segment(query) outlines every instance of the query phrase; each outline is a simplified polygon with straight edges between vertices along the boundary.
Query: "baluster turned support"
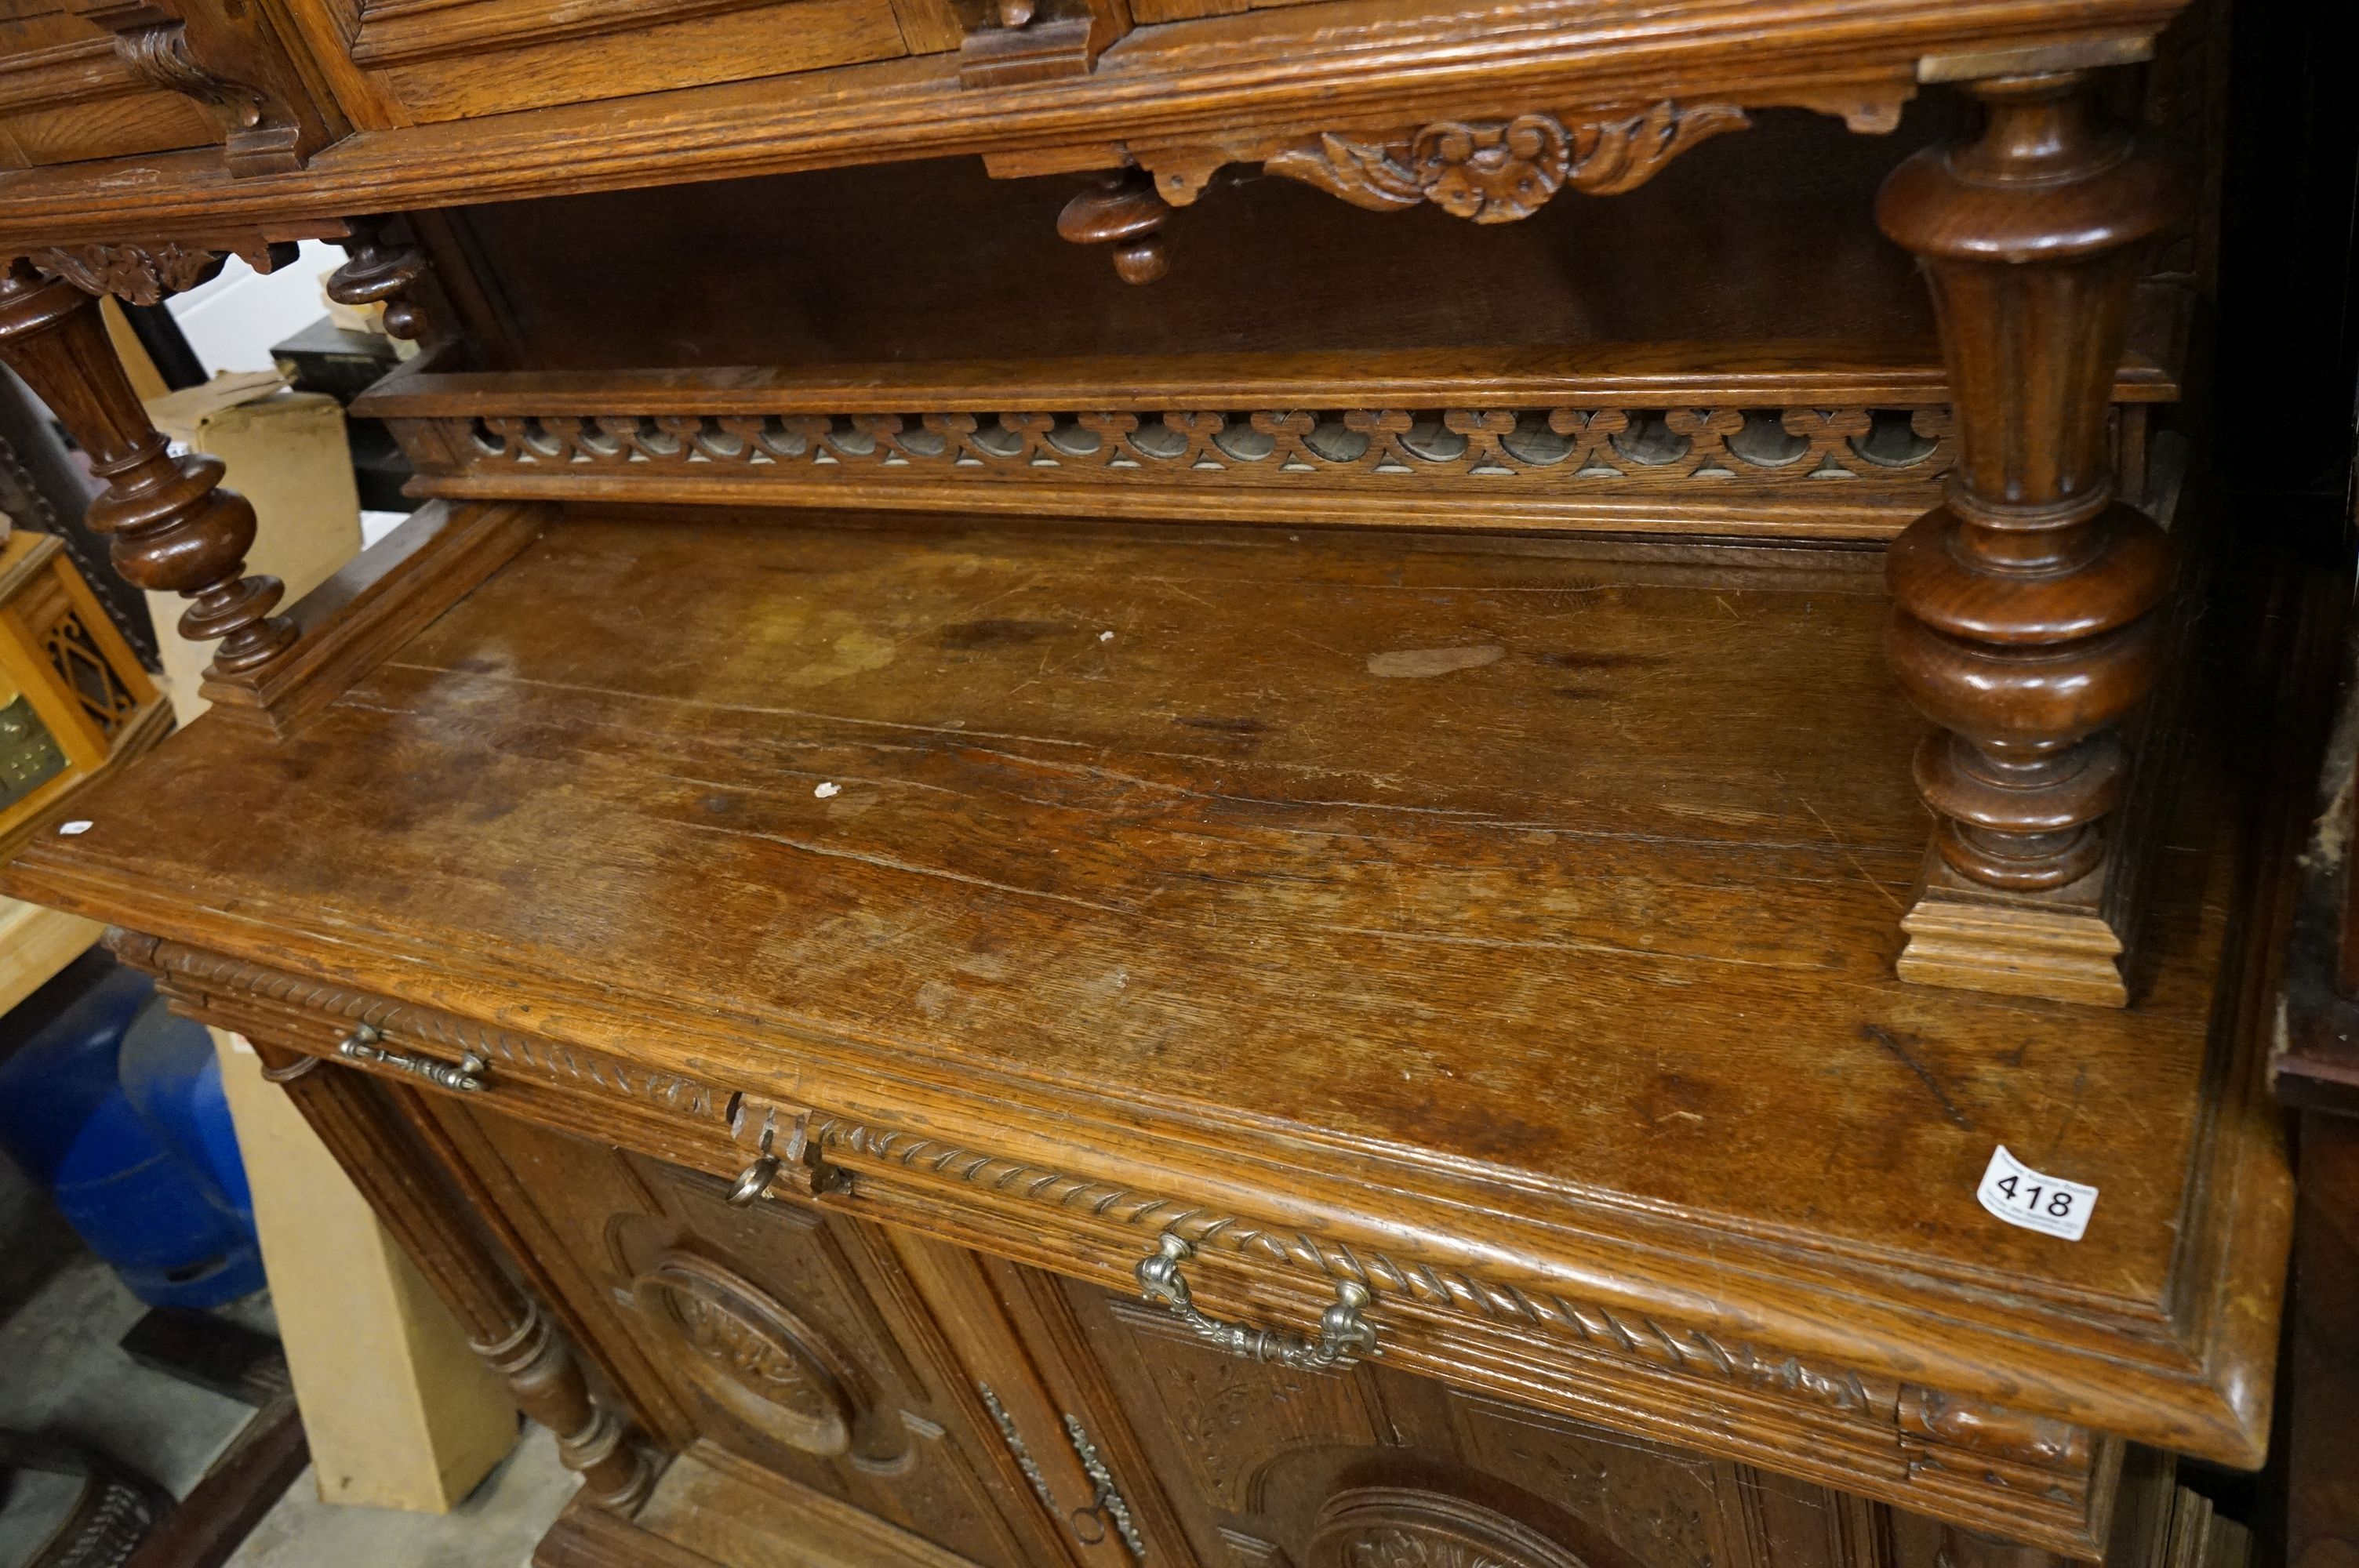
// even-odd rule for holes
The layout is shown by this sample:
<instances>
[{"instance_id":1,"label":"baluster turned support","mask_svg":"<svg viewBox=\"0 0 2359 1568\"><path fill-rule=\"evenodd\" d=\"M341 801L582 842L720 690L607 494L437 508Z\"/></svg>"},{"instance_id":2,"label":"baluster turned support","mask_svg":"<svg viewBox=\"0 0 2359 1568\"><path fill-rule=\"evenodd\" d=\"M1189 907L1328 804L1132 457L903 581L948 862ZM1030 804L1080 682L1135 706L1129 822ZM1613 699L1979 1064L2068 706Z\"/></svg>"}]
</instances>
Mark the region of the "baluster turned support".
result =
<instances>
[{"instance_id":1,"label":"baluster turned support","mask_svg":"<svg viewBox=\"0 0 2359 1568\"><path fill-rule=\"evenodd\" d=\"M513 1283L456 1203L421 1165L419 1139L430 1131L423 1117L407 1117L390 1102L414 1092L374 1084L355 1071L334 1065L303 1069L313 1058L263 1042L255 1043L266 1072L274 1076L467 1333L473 1348L502 1378L520 1410L558 1434L561 1461L582 1476L587 1495L605 1508L627 1514L644 1500L653 1482L654 1465L621 1420L593 1400L571 1352L544 1313Z\"/></svg>"},{"instance_id":2,"label":"baluster turned support","mask_svg":"<svg viewBox=\"0 0 2359 1568\"><path fill-rule=\"evenodd\" d=\"M385 330L392 338L416 341L425 337L429 323L413 293L429 272L430 261L419 246L397 243L388 237L389 219L381 215L349 220L350 238L338 242L348 252L348 259L330 276L325 290L335 302L355 308L383 303Z\"/></svg>"},{"instance_id":3,"label":"baluster turned support","mask_svg":"<svg viewBox=\"0 0 2359 1568\"><path fill-rule=\"evenodd\" d=\"M2106 957L2091 965L2086 928L2040 958L2032 918L2009 935L2008 895L2027 910L2058 890L2089 890L2108 871L2106 819L2123 801L2130 767L2115 728L2154 690L2168 654L2164 606L2175 569L2169 538L2143 514L2116 499L2106 421L2141 260L2180 210L2172 168L2132 129L2103 122L2083 72L1983 81L1972 88L1989 112L1977 141L1919 153L1887 180L1877 207L1884 232L1919 256L1936 306L1955 408L1958 456L1943 504L1919 520L1891 547L1886 578L1897 606L1888 647L1907 694L1939 726L1916 758L1917 784L1938 818L1939 859L1979 906L1946 931L1938 961L1928 957L1917 909L1903 975L1956 984L2120 1003L2120 982ZM1976 930L1993 934L1986 961L1973 955Z\"/></svg>"},{"instance_id":4,"label":"baluster turned support","mask_svg":"<svg viewBox=\"0 0 2359 1568\"><path fill-rule=\"evenodd\" d=\"M1125 168L1105 172L1093 187L1072 197L1060 211L1057 231L1069 243L1110 245L1117 276L1129 284L1145 285L1165 276L1169 267L1169 254L1158 232L1174 211L1158 194L1154 178L1142 168Z\"/></svg>"},{"instance_id":5,"label":"baluster turned support","mask_svg":"<svg viewBox=\"0 0 2359 1568\"><path fill-rule=\"evenodd\" d=\"M219 640L210 674L234 674L264 665L296 641L296 628L272 612L284 590L277 578L244 575L245 558L256 533L255 513L244 497L219 487L224 470L217 460L200 454L175 458L147 419L109 342L95 297L67 280L45 277L25 260L16 259L0 276L0 357L44 400L91 459L92 471L108 488L87 510L90 526L110 538L112 561L124 579L143 589L179 592L192 601L179 622L180 634L193 641Z\"/></svg>"}]
</instances>

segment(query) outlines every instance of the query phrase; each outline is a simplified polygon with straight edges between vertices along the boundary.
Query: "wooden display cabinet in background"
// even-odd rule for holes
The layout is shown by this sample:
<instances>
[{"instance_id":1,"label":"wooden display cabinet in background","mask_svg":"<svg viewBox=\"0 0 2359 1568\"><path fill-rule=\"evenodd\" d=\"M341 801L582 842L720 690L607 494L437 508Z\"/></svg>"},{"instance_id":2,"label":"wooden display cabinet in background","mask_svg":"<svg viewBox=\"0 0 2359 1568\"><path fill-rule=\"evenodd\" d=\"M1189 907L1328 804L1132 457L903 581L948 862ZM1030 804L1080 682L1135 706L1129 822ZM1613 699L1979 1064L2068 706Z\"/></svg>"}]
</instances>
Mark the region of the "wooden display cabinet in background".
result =
<instances>
[{"instance_id":1,"label":"wooden display cabinet in background","mask_svg":"<svg viewBox=\"0 0 2359 1568\"><path fill-rule=\"evenodd\" d=\"M54 536L17 531L0 545L0 854L13 853L37 820L81 785L150 746L171 727L168 708Z\"/></svg>"}]
</instances>

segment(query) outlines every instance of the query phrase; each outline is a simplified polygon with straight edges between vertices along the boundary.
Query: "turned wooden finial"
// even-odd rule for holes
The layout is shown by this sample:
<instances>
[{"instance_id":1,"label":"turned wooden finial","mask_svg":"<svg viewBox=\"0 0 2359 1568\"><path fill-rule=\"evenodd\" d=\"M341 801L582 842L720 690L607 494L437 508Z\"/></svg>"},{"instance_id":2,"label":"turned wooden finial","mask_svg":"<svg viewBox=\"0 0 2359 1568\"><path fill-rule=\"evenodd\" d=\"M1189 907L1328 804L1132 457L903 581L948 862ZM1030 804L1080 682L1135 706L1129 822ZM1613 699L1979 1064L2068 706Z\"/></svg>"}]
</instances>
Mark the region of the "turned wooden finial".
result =
<instances>
[{"instance_id":1,"label":"turned wooden finial","mask_svg":"<svg viewBox=\"0 0 2359 1568\"><path fill-rule=\"evenodd\" d=\"M88 455L92 471L108 488L87 510L91 528L110 537L112 562L125 579L141 588L179 592L192 601L179 621L180 634L193 641L219 640L210 673L235 674L264 665L296 641L296 628L271 613L284 592L277 578L244 575L245 557L255 536L255 514L243 496L219 487L224 470L217 460L199 453L176 459L147 419L108 341L95 297L64 278L47 278L25 260L16 259L0 276L0 356L46 403Z\"/></svg>"},{"instance_id":2,"label":"turned wooden finial","mask_svg":"<svg viewBox=\"0 0 2359 1568\"><path fill-rule=\"evenodd\" d=\"M422 339L429 324L410 292L427 276L430 264L424 252L415 245L393 243L386 238L387 218L369 217L349 221L353 237L337 242L348 252L348 259L331 275L325 290L335 302L355 308L383 302L385 330L389 336L408 341Z\"/></svg>"},{"instance_id":3,"label":"turned wooden finial","mask_svg":"<svg viewBox=\"0 0 2359 1568\"><path fill-rule=\"evenodd\" d=\"M2142 253L2179 211L2173 169L2129 129L2103 121L2082 73L1987 81L1972 89L1988 105L1987 125L1974 143L1919 153L1892 175L1878 201L1885 233L1919 255L1937 305L1954 404L1959 453L1943 503L1911 525L1890 549L1886 577L1897 608L1888 644L1904 688L1937 725L1916 760L1919 791L1941 820L1940 850L1951 869L1982 887L2025 892L2063 887L2096 870L2106 849L2099 824L2125 794L2127 758L2113 730L2155 687L2167 654L2160 608L2173 579L2169 539L2147 515L2115 499L2107 417Z\"/></svg>"},{"instance_id":4,"label":"turned wooden finial","mask_svg":"<svg viewBox=\"0 0 2359 1568\"><path fill-rule=\"evenodd\" d=\"M1114 268L1125 282L1141 286L1162 277L1169 270L1169 256L1158 232L1173 211L1156 191L1153 178L1141 168L1124 168L1103 176L1098 188L1078 193L1066 203L1058 219L1058 232L1064 240L1080 244L1113 243Z\"/></svg>"}]
</instances>

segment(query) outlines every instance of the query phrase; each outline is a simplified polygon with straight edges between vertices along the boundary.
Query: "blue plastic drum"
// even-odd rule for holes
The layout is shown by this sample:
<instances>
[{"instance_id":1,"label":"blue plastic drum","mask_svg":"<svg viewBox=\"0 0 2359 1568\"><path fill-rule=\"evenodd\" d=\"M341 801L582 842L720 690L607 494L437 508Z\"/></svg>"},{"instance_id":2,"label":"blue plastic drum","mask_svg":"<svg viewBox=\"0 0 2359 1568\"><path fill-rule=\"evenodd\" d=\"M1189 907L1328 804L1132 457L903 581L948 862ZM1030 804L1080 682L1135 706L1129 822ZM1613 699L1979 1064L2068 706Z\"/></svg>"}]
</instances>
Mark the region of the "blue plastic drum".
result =
<instances>
[{"instance_id":1,"label":"blue plastic drum","mask_svg":"<svg viewBox=\"0 0 2359 1568\"><path fill-rule=\"evenodd\" d=\"M113 1266L134 1293L151 1305L210 1307L257 1290L265 1283L251 1223L250 1206L209 1036L201 1028L166 1014L147 976L116 968L0 1064L0 1147L52 1193L59 1209L92 1250Z\"/></svg>"}]
</instances>

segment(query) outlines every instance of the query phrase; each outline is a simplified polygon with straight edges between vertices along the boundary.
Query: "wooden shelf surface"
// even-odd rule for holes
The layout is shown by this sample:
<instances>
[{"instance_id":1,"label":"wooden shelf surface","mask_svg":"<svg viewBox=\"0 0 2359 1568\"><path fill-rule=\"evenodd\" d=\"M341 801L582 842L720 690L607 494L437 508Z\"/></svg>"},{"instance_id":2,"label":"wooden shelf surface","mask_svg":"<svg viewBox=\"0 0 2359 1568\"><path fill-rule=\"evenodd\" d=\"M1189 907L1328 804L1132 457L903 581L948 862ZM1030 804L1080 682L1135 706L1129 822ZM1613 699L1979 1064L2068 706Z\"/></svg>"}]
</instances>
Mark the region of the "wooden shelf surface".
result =
<instances>
[{"instance_id":1,"label":"wooden shelf surface","mask_svg":"<svg viewBox=\"0 0 2359 1568\"><path fill-rule=\"evenodd\" d=\"M2265 1435L2288 1195L2280 1131L2257 1098L2258 994L2230 942L2239 803L2198 764L2157 874L2151 974L2122 1011L1900 984L1891 969L1928 827L1908 779L1920 726L1885 672L1880 557L1869 553L801 516L639 515L579 510L278 745L206 719L75 802L87 833L39 836L5 876L8 891L187 943L845 1113L921 1115L929 1134L1418 1257L1473 1260L1507 1277L2204 1454L2253 1462ZM2087 1236L2073 1243L2000 1223L1973 1196L1996 1145L2101 1193Z\"/></svg>"}]
</instances>

